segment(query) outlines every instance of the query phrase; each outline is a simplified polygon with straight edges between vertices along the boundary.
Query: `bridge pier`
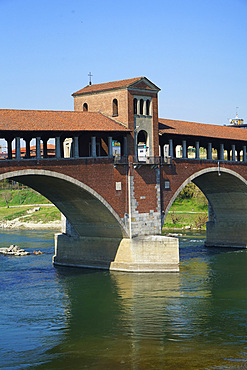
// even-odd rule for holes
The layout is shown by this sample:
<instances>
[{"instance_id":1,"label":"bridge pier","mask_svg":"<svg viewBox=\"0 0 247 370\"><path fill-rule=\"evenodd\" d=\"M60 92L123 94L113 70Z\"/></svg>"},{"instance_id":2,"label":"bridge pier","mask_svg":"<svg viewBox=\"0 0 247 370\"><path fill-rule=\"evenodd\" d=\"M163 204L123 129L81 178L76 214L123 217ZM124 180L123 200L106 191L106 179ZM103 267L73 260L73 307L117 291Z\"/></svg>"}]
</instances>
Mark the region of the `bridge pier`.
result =
<instances>
[{"instance_id":1,"label":"bridge pier","mask_svg":"<svg viewBox=\"0 0 247 370\"><path fill-rule=\"evenodd\" d=\"M247 231L247 222L232 221L228 221L224 220L225 221L220 221L216 222L212 221L208 221L206 225L206 237L205 246L212 247L225 247L246 248L247 246L246 229Z\"/></svg>"},{"instance_id":2,"label":"bridge pier","mask_svg":"<svg viewBox=\"0 0 247 370\"><path fill-rule=\"evenodd\" d=\"M178 239L174 238L156 235L154 236L146 236L131 238L83 237L75 237L64 234L55 234L55 254L52 261L56 265L89 268L95 268L129 272L179 272L179 254Z\"/></svg>"}]
</instances>

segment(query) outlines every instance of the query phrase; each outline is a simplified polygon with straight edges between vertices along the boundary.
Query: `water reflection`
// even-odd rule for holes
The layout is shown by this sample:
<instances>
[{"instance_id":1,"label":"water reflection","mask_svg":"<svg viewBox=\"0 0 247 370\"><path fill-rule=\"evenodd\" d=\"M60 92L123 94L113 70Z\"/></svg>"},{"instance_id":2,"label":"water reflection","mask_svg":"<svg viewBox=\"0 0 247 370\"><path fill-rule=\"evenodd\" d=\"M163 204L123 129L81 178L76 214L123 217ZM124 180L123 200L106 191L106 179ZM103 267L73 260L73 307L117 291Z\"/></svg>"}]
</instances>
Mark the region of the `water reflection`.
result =
<instances>
[{"instance_id":1,"label":"water reflection","mask_svg":"<svg viewBox=\"0 0 247 370\"><path fill-rule=\"evenodd\" d=\"M215 368L219 366L232 369L232 359L245 361L246 331L247 316L246 309L246 272L243 268L247 261L246 251L221 252L212 250L204 250L201 257L187 258L185 255L180 274L130 274L114 272L84 271L58 271L60 282L70 302L68 326L62 345L53 349L52 354L60 353L61 358L51 362L54 368L64 368L66 361L72 362L76 368L82 364L91 368L129 368L133 369L160 368L182 368L186 369Z\"/></svg>"},{"instance_id":2,"label":"water reflection","mask_svg":"<svg viewBox=\"0 0 247 370\"><path fill-rule=\"evenodd\" d=\"M181 241L180 250L181 266L180 273L160 274L137 274L77 269L55 268L51 266L52 246L47 248L48 239L39 247L47 253L39 257L31 256L24 260L2 258L1 283L0 288L3 295L1 310L6 316L7 320L1 322L1 333L6 333L6 339L2 346L1 365L11 368L26 367L46 369L69 369L74 368L107 369L233 369L236 364L246 365L247 295L247 251L208 249L203 247L203 239L198 235L190 235Z\"/></svg>"}]
</instances>

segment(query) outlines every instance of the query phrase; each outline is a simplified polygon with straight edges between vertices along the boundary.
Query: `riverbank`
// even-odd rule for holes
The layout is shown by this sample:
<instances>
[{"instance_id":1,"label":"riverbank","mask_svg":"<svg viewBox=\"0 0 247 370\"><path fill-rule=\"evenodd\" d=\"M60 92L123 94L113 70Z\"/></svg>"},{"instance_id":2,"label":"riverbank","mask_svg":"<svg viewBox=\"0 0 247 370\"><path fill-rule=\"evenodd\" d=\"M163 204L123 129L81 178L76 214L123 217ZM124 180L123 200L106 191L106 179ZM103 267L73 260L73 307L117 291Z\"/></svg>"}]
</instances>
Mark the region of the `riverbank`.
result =
<instances>
[{"instance_id":1,"label":"riverbank","mask_svg":"<svg viewBox=\"0 0 247 370\"><path fill-rule=\"evenodd\" d=\"M59 230L61 227L61 214L55 206L51 204L32 204L34 205L11 206L8 208L0 208L0 229L12 229L16 230L21 229L25 229L29 230L34 229L40 230L45 229L50 229Z\"/></svg>"},{"instance_id":2,"label":"riverbank","mask_svg":"<svg viewBox=\"0 0 247 370\"><path fill-rule=\"evenodd\" d=\"M0 222L0 228L3 229L7 229L20 230L24 229L29 230L35 230L33 229L40 230L45 230L50 229L59 230L61 227L61 221L54 221L46 223L42 222L29 222L21 221L18 219L13 219L15 220L4 222Z\"/></svg>"},{"instance_id":3,"label":"riverbank","mask_svg":"<svg viewBox=\"0 0 247 370\"><path fill-rule=\"evenodd\" d=\"M169 230L206 230L206 223L208 220L208 201L200 190L195 185L191 183L184 188L175 201L172 206L166 218L163 228L163 233Z\"/></svg>"},{"instance_id":4,"label":"riverbank","mask_svg":"<svg viewBox=\"0 0 247 370\"><path fill-rule=\"evenodd\" d=\"M206 230L206 223L208 220L208 212L194 212L192 211L190 212L171 210L168 214L163 227L162 232L165 233L170 230Z\"/></svg>"}]
</instances>

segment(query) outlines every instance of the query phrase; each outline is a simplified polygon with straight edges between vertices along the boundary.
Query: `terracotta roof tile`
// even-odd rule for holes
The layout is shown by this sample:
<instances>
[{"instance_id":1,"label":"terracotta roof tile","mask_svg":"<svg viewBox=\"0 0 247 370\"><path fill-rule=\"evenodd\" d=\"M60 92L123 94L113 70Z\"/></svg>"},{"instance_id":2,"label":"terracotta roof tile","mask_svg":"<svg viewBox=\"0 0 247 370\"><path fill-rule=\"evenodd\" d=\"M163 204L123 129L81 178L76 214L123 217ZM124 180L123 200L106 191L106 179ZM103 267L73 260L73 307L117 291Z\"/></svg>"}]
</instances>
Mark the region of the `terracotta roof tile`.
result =
<instances>
[{"instance_id":1,"label":"terracotta roof tile","mask_svg":"<svg viewBox=\"0 0 247 370\"><path fill-rule=\"evenodd\" d=\"M204 124L192 122L179 121L167 119L159 119L159 132L162 134L168 134L190 136L201 136L206 137L223 139L247 141L247 129L232 127L223 126L210 124Z\"/></svg>"},{"instance_id":2,"label":"terracotta roof tile","mask_svg":"<svg viewBox=\"0 0 247 370\"><path fill-rule=\"evenodd\" d=\"M110 82L106 83L97 84L89 85L78 91L72 94L72 96L82 94L88 93L101 91L105 90L109 90L113 89L122 88L128 87L134 83L140 80L145 77L137 77L135 78L127 79L123 80Z\"/></svg>"},{"instance_id":3,"label":"terracotta roof tile","mask_svg":"<svg viewBox=\"0 0 247 370\"><path fill-rule=\"evenodd\" d=\"M129 131L126 127L110 118L100 113L67 111L49 111L27 110L0 109L0 131Z\"/></svg>"}]
</instances>

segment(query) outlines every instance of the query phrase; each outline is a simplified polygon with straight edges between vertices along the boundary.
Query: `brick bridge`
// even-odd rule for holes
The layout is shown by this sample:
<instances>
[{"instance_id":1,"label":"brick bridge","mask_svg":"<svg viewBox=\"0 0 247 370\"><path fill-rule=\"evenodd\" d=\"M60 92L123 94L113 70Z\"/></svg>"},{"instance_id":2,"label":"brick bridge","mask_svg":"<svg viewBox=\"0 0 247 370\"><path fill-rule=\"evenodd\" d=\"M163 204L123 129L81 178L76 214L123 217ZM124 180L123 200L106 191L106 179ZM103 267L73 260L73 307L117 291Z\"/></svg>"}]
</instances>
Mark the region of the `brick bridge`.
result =
<instances>
[{"instance_id":1,"label":"brick bridge","mask_svg":"<svg viewBox=\"0 0 247 370\"><path fill-rule=\"evenodd\" d=\"M8 178L27 185L41 193L57 206L64 216L62 233L55 235L55 264L104 268L126 271L179 271L178 239L161 236L163 222L172 204L183 187L192 181L202 190L209 201L206 246L225 246L246 247L247 172L246 165L246 150L247 130L236 128L158 119L157 94L159 89L144 77L107 84L88 86L74 94L76 112L0 110L0 132L7 149L0 160L0 179ZM50 138L55 142L53 154L48 152ZM30 150L33 139L36 152Z\"/></svg>"}]
</instances>

